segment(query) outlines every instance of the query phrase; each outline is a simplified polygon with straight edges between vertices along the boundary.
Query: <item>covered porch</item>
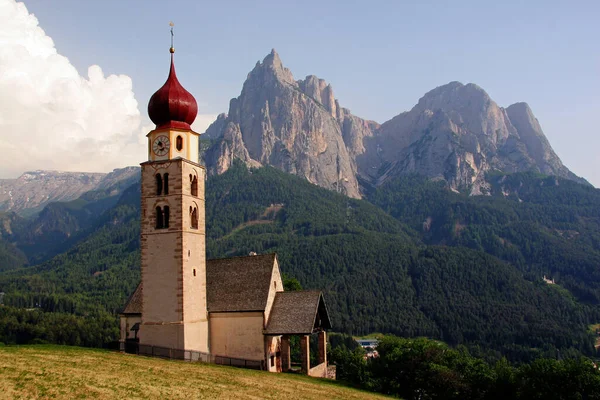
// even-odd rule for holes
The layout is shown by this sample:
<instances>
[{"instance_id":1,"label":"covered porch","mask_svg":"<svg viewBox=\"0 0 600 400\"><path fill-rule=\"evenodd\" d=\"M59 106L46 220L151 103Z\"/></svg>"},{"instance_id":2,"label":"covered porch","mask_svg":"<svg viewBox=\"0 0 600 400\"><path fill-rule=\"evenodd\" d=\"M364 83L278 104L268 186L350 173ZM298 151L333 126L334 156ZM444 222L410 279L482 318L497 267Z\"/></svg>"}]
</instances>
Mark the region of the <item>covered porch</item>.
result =
<instances>
[{"instance_id":1,"label":"covered porch","mask_svg":"<svg viewBox=\"0 0 600 400\"><path fill-rule=\"evenodd\" d=\"M325 377L327 373L327 341L326 330L332 327L322 293L318 291L299 291L295 292L277 292L270 317L264 333L270 336L281 336L281 367L283 372L291 371L290 336L300 336L301 364L301 372L306 375L318 377ZM317 364L311 368L310 361L310 338L312 334L317 334L318 340L318 351Z\"/></svg>"}]
</instances>

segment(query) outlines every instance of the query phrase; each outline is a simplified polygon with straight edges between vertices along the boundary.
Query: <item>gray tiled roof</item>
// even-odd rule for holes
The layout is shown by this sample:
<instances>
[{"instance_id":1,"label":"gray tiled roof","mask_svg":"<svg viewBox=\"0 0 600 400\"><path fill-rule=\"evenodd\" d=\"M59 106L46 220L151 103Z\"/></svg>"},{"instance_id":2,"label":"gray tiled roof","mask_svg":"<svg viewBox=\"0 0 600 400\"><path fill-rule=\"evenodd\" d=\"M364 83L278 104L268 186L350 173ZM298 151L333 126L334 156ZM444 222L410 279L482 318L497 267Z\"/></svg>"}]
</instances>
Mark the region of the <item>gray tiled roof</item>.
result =
<instances>
[{"instance_id":1,"label":"gray tiled roof","mask_svg":"<svg viewBox=\"0 0 600 400\"><path fill-rule=\"evenodd\" d=\"M206 274L207 278L207 307L209 312L260 311L264 312L270 287L273 267L276 259L276 254L259 255L207 260ZM138 314L142 312L142 296L143 290L141 282L138 287L126 305L123 314Z\"/></svg>"},{"instance_id":2,"label":"gray tiled roof","mask_svg":"<svg viewBox=\"0 0 600 400\"><path fill-rule=\"evenodd\" d=\"M331 325L326 307L321 291L293 291L291 292L278 292L275 298L267 327L265 333L270 335L289 334L310 334L317 328L330 329Z\"/></svg>"},{"instance_id":3,"label":"gray tiled roof","mask_svg":"<svg viewBox=\"0 0 600 400\"><path fill-rule=\"evenodd\" d=\"M143 290L141 282L134 292L130 297L122 313L123 314L142 314L142 306Z\"/></svg>"},{"instance_id":4,"label":"gray tiled roof","mask_svg":"<svg viewBox=\"0 0 600 400\"><path fill-rule=\"evenodd\" d=\"M270 287L273 267L276 259L276 254L259 255L207 260L207 306L209 312L259 311L265 310Z\"/></svg>"}]
</instances>

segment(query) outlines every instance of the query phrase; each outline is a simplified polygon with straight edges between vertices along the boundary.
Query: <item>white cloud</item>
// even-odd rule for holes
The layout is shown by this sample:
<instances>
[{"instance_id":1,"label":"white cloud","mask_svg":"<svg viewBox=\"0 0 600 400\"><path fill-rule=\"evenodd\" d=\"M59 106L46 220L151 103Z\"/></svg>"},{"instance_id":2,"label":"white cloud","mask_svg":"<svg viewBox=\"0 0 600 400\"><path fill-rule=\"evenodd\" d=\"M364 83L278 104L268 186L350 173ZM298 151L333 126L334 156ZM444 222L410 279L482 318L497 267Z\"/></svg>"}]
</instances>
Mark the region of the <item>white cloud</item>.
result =
<instances>
[{"instance_id":1,"label":"white cloud","mask_svg":"<svg viewBox=\"0 0 600 400\"><path fill-rule=\"evenodd\" d=\"M212 114L198 114L193 124L192 125L192 129L196 132L203 134L209 126L211 124L216 120L217 116L218 115Z\"/></svg>"},{"instance_id":2,"label":"white cloud","mask_svg":"<svg viewBox=\"0 0 600 400\"><path fill-rule=\"evenodd\" d=\"M24 4L11 0L0 0L0 140L3 147L0 160L0 177L14 177L27 170L48 169L79 171L108 171L114 168L137 164L146 158L145 136L149 127L142 127L138 104L134 96L131 79L124 75L111 75L106 77L98 65L89 66L87 77L80 76L67 58L57 53L52 40L39 26L37 18L28 12Z\"/></svg>"}]
</instances>

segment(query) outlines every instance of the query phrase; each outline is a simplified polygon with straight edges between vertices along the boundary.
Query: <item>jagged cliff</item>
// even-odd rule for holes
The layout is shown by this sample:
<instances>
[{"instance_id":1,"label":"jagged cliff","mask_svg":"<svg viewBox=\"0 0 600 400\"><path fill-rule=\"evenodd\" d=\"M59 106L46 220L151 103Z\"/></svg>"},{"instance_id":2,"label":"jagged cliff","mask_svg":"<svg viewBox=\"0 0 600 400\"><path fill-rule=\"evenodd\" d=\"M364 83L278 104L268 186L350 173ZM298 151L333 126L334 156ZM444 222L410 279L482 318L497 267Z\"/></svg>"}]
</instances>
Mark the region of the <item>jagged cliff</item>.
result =
<instances>
[{"instance_id":1,"label":"jagged cliff","mask_svg":"<svg viewBox=\"0 0 600 400\"><path fill-rule=\"evenodd\" d=\"M400 174L417 173L436 179L444 179L452 188L474 194L484 194L488 192L489 186L485 180L485 174L492 170L507 172L534 171L575 180L582 183L587 183L569 171L554 152L544 135L538 122L526 103L517 103L505 109L497 105L483 89L473 84L464 85L458 82L452 82L426 93L411 111L399 115L382 125L372 138L367 139L369 148L374 150L358 158L359 171L369 181L380 184L391 176Z\"/></svg>"},{"instance_id":2,"label":"jagged cliff","mask_svg":"<svg viewBox=\"0 0 600 400\"><path fill-rule=\"evenodd\" d=\"M360 197L355 160L355 155L363 152L362 143L363 137L371 135L377 124L353 116L335 100L331 86L314 76L309 76L302 80L294 80L292 73L283 66L277 53L273 51L250 72L239 97L231 100L228 114L219 116L216 122L208 128L206 135L219 140L205 153L205 161L211 173L222 173L230 167L234 157L242 160L249 166L271 165L284 171L304 177L311 182L324 187L342 192L351 197Z\"/></svg>"},{"instance_id":3,"label":"jagged cliff","mask_svg":"<svg viewBox=\"0 0 600 400\"><path fill-rule=\"evenodd\" d=\"M205 133L215 142L206 152L205 160L210 172L219 174L227 170L236 157L251 167L270 165L305 178L312 183L356 197L360 197L359 180L366 184L379 185L395 175L415 173L446 181L451 188L473 194L486 194L490 188L484 177L492 169L505 172L534 171L567 178L583 183L587 181L576 176L564 166L547 141L537 120L526 103L517 103L505 109L499 106L478 85L453 82L435 89L424 95L412 110L402 113L381 125L353 115L335 99L331 85L313 75L296 81L290 71L285 67L274 50L250 72L239 97L231 100L228 114L221 114Z\"/></svg>"}]
</instances>

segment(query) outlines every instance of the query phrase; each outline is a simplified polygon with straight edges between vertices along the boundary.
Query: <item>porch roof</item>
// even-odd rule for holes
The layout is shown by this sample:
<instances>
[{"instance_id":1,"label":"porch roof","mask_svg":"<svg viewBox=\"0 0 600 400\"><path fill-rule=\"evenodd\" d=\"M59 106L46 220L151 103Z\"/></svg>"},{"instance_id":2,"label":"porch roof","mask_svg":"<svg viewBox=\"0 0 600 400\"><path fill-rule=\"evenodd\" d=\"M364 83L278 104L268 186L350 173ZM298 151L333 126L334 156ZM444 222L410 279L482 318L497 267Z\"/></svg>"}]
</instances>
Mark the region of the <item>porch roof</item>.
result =
<instances>
[{"instance_id":1,"label":"porch roof","mask_svg":"<svg viewBox=\"0 0 600 400\"><path fill-rule=\"evenodd\" d=\"M319 330L331 329L331 324L326 305L321 291L292 291L290 292L277 292L266 328L263 332L268 335L281 335L285 334L298 335L307 335Z\"/></svg>"}]
</instances>

